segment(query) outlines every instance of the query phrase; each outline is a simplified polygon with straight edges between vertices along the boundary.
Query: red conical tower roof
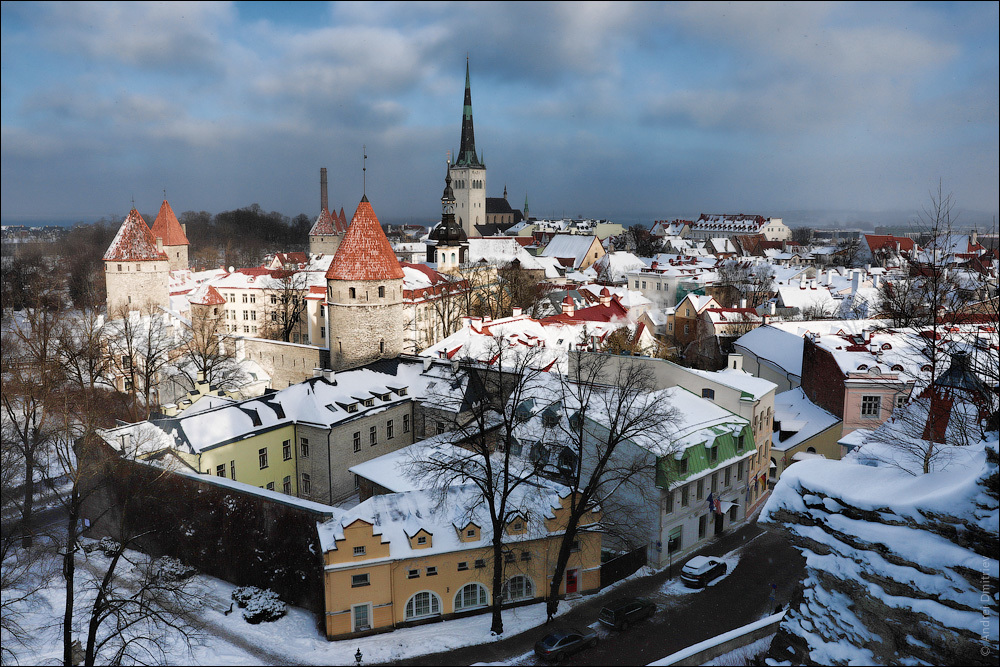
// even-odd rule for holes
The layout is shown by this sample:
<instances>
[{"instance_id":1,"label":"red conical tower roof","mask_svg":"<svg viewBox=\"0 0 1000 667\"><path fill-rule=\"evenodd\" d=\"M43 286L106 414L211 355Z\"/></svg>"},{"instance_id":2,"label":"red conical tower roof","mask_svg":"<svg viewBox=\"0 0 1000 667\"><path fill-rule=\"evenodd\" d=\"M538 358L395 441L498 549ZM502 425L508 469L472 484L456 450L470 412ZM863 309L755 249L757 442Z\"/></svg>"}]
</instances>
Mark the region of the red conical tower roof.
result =
<instances>
[{"instance_id":1,"label":"red conical tower roof","mask_svg":"<svg viewBox=\"0 0 1000 667\"><path fill-rule=\"evenodd\" d=\"M326 208L323 208L315 223L309 233L310 236L319 235L334 235L338 233L335 227L337 220Z\"/></svg>"},{"instance_id":2,"label":"red conical tower roof","mask_svg":"<svg viewBox=\"0 0 1000 667\"><path fill-rule=\"evenodd\" d=\"M103 261L146 261L167 260L167 255L157 249L156 239L145 221L135 208L132 208L109 247L104 256Z\"/></svg>"},{"instance_id":3,"label":"red conical tower roof","mask_svg":"<svg viewBox=\"0 0 1000 667\"><path fill-rule=\"evenodd\" d=\"M360 281L402 279L404 274L389 241L384 233L369 201L363 197L328 269L326 278L332 280L349 280Z\"/></svg>"},{"instance_id":4,"label":"red conical tower roof","mask_svg":"<svg viewBox=\"0 0 1000 667\"><path fill-rule=\"evenodd\" d=\"M168 246L189 245L189 242L178 220L168 202L164 200L152 227L153 238L162 238L163 245Z\"/></svg>"},{"instance_id":5,"label":"red conical tower roof","mask_svg":"<svg viewBox=\"0 0 1000 667\"><path fill-rule=\"evenodd\" d=\"M226 299L222 296L214 286L203 284L190 294L188 298L190 303L198 305L221 305L226 303Z\"/></svg>"},{"instance_id":6,"label":"red conical tower roof","mask_svg":"<svg viewBox=\"0 0 1000 667\"><path fill-rule=\"evenodd\" d=\"M344 209L341 207L337 221L337 233L344 233L348 229L348 225Z\"/></svg>"}]
</instances>

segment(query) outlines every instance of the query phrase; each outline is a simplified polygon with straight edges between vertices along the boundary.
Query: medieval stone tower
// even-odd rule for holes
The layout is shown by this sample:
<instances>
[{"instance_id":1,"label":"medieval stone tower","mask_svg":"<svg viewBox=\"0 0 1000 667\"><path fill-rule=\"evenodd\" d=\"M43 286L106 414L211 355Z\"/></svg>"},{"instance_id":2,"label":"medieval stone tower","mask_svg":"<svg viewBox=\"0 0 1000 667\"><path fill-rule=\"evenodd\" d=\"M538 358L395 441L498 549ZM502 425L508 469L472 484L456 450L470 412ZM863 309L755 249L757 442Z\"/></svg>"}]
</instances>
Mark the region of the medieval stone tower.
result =
<instances>
[{"instance_id":1,"label":"medieval stone tower","mask_svg":"<svg viewBox=\"0 0 1000 667\"><path fill-rule=\"evenodd\" d=\"M346 220L343 208L342 207L339 216L329 213L327 186L327 168L321 168L321 200L320 213L309 233L309 252L314 255L323 254L332 254L336 253L347 227Z\"/></svg>"},{"instance_id":2,"label":"medieval stone tower","mask_svg":"<svg viewBox=\"0 0 1000 667\"><path fill-rule=\"evenodd\" d=\"M381 358L394 358L403 351L403 325L405 320L403 301L403 271L367 197L363 196L326 274L327 286L327 326L331 367L337 370L354 367Z\"/></svg>"},{"instance_id":3,"label":"medieval stone tower","mask_svg":"<svg viewBox=\"0 0 1000 667\"><path fill-rule=\"evenodd\" d=\"M189 242L186 236L186 231L179 222L167 200L164 200L152 227L153 237L162 240L163 249L168 257L170 271L185 269L189 269L189 261L188 254Z\"/></svg>"},{"instance_id":4,"label":"medieval stone tower","mask_svg":"<svg viewBox=\"0 0 1000 667\"><path fill-rule=\"evenodd\" d=\"M474 225L486 223L486 169L476 152L473 122L469 65L467 60L464 104L460 148L455 161L451 168L452 184L455 197L455 214L459 224L468 236L476 236Z\"/></svg>"},{"instance_id":5,"label":"medieval stone tower","mask_svg":"<svg viewBox=\"0 0 1000 667\"><path fill-rule=\"evenodd\" d=\"M203 330L213 334L219 330L219 322L224 317L226 300L214 286L204 283L187 296L190 306L192 326L196 331Z\"/></svg>"},{"instance_id":6,"label":"medieval stone tower","mask_svg":"<svg viewBox=\"0 0 1000 667\"><path fill-rule=\"evenodd\" d=\"M168 283L169 261L161 239L156 238L136 209L132 208L104 256L107 293L107 312L109 318L120 317L126 310L143 310L150 306L169 308L169 294Z\"/></svg>"}]
</instances>

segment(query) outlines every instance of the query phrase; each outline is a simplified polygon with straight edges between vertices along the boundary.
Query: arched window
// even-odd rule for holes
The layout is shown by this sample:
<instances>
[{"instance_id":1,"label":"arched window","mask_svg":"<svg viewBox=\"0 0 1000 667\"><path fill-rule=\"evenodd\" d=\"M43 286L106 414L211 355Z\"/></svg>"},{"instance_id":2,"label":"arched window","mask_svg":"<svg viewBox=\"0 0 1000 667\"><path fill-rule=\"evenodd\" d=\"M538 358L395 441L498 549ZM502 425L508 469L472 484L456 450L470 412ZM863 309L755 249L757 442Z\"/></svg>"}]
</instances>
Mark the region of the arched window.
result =
<instances>
[{"instance_id":1,"label":"arched window","mask_svg":"<svg viewBox=\"0 0 1000 667\"><path fill-rule=\"evenodd\" d=\"M466 585L456 593L454 603L455 612L460 611L484 607L488 605L488 594L485 586L479 583L471 583Z\"/></svg>"},{"instance_id":2,"label":"arched window","mask_svg":"<svg viewBox=\"0 0 1000 667\"><path fill-rule=\"evenodd\" d=\"M406 604L405 609L405 616L406 620L413 620L438 615L441 613L441 604L440 599L435 593L428 591L422 591L411 597Z\"/></svg>"},{"instance_id":3,"label":"arched window","mask_svg":"<svg viewBox=\"0 0 1000 667\"><path fill-rule=\"evenodd\" d=\"M507 602L534 598L534 586L532 581L527 577L523 575L517 575L507 580L503 586L502 591L502 601Z\"/></svg>"},{"instance_id":4,"label":"arched window","mask_svg":"<svg viewBox=\"0 0 1000 667\"><path fill-rule=\"evenodd\" d=\"M806 451L808 452L806 453L816 453L816 449L813 447L808 447Z\"/></svg>"},{"instance_id":5,"label":"arched window","mask_svg":"<svg viewBox=\"0 0 1000 667\"><path fill-rule=\"evenodd\" d=\"M356 298L356 289L352 287L350 288L349 289L349 297L353 299L354 298Z\"/></svg>"}]
</instances>

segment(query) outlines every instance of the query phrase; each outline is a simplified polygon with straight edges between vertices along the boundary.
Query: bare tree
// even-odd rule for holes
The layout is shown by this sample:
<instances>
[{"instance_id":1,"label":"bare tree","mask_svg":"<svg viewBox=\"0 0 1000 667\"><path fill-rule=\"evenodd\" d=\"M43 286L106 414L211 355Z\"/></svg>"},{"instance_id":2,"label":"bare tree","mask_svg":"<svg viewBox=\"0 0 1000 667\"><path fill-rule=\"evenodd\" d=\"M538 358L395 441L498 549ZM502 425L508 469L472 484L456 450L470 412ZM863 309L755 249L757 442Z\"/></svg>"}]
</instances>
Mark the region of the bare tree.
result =
<instances>
[{"instance_id":1,"label":"bare tree","mask_svg":"<svg viewBox=\"0 0 1000 667\"><path fill-rule=\"evenodd\" d=\"M412 297L413 302L404 326L412 332L413 348L409 351L413 353L430 346L460 329L462 317L466 314L465 305L468 289L462 277L440 274L441 281L423 289L420 294Z\"/></svg>"},{"instance_id":2,"label":"bare tree","mask_svg":"<svg viewBox=\"0 0 1000 667\"><path fill-rule=\"evenodd\" d=\"M193 390L200 379L220 389L229 390L239 389L247 381L247 376L236 356L236 336L228 332L224 321L218 317L201 317L192 319L191 323L184 323L181 333L181 342L176 349L177 355L164 370L164 374L169 374L171 378L186 390Z\"/></svg>"},{"instance_id":3,"label":"bare tree","mask_svg":"<svg viewBox=\"0 0 1000 667\"><path fill-rule=\"evenodd\" d=\"M655 379L650 367L633 359L623 360L605 354L577 353L571 355L570 375L561 381L560 399L569 418L558 422L564 438L577 452L574 463L562 480L571 490L569 512L547 598L547 613L550 620L557 610L560 587L584 517L598 509L604 509L606 528L614 525L607 510L615 506L629 506L628 497L640 500L631 508L634 513L649 502L648 493L653 490L649 482L655 478L656 459L644 445L668 440L668 430L674 418L673 410L654 391ZM642 541L649 535L630 535L628 527L619 524L619 538Z\"/></svg>"},{"instance_id":4,"label":"bare tree","mask_svg":"<svg viewBox=\"0 0 1000 667\"><path fill-rule=\"evenodd\" d=\"M62 313L47 306L25 307L23 318L13 323L4 333L0 398L3 439L17 452L18 470L23 473L20 498L20 529L24 546L30 546L33 532L32 515L35 496L36 475L44 474L47 448L51 445L59 427L53 399L64 378L63 369L58 359L59 331Z\"/></svg>"},{"instance_id":5,"label":"bare tree","mask_svg":"<svg viewBox=\"0 0 1000 667\"><path fill-rule=\"evenodd\" d=\"M856 267L862 248L862 240L858 237L853 237L845 239L837 244L837 249L833 256L831 261L836 265L847 267Z\"/></svg>"},{"instance_id":6,"label":"bare tree","mask_svg":"<svg viewBox=\"0 0 1000 667\"><path fill-rule=\"evenodd\" d=\"M499 267L484 260L479 262L462 264L457 269L457 274L467 287L462 299L462 309L464 315L496 318L500 317L504 307L505 301L498 277Z\"/></svg>"},{"instance_id":7,"label":"bare tree","mask_svg":"<svg viewBox=\"0 0 1000 667\"><path fill-rule=\"evenodd\" d=\"M308 291L308 275L304 272L280 270L272 272L264 292L264 296L267 313L267 318L263 328L264 336L276 340L291 342L293 333L301 333L307 307L306 295Z\"/></svg>"},{"instance_id":8,"label":"bare tree","mask_svg":"<svg viewBox=\"0 0 1000 667\"><path fill-rule=\"evenodd\" d=\"M133 405L133 422L146 418L158 400L156 387L162 370L170 361L170 356L176 345L175 335L165 313L156 305L147 305L143 311L128 311L127 306L123 305L117 317L106 324L108 360L111 372L123 379L125 392L131 397Z\"/></svg>"},{"instance_id":9,"label":"bare tree","mask_svg":"<svg viewBox=\"0 0 1000 667\"><path fill-rule=\"evenodd\" d=\"M448 487L459 484L474 485L479 502L469 509L470 514L477 507L485 508L490 522L492 558L492 633L503 633L501 609L504 599L504 554L508 524L520 517L529 517L533 512L516 501L537 476L537 468L525 462L517 453L519 446L515 433L520 422L517 408L541 387L545 375L538 363L543 348L525 348L496 336L490 345L491 364L481 364L468 359L456 379L472 391L458 400L449 394L432 397L431 403L450 407L461 420L451 423L450 443L458 446L451 454L411 461L412 474L440 493L442 502L446 501ZM466 403L468 409L462 410L458 403Z\"/></svg>"},{"instance_id":10,"label":"bare tree","mask_svg":"<svg viewBox=\"0 0 1000 667\"><path fill-rule=\"evenodd\" d=\"M726 260L717 269L717 278L715 282L716 300L724 307L737 307L744 298L748 307L757 307L769 299L774 290L774 269L768 264L734 260Z\"/></svg>"},{"instance_id":11,"label":"bare tree","mask_svg":"<svg viewBox=\"0 0 1000 667\"><path fill-rule=\"evenodd\" d=\"M59 330L59 354L68 382L77 388L93 390L97 385L107 381L106 375L109 361L104 351L105 335L105 320L98 307L85 307L74 316L66 318Z\"/></svg>"}]
</instances>

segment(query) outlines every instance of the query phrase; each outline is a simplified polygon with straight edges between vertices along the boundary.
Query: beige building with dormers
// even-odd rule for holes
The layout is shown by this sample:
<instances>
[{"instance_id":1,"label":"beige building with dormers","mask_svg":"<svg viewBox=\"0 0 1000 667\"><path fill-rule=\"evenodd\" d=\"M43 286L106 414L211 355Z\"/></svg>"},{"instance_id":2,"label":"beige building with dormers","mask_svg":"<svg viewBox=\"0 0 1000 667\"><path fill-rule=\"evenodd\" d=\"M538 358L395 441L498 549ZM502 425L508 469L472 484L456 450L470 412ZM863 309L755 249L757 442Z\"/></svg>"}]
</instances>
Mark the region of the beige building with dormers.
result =
<instances>
[{"instance_id":1,"label":"beige building with dormers","mask_svg":"<svg viewBox=\"0 0 1000 667\"><path fill-rule=\"evenodd\" d=\"M318 526L323 556L326 604L326 635L331 640L395 630L396 628L487 612L492 602L493 557L491 523L473 486L450 486L445 502L440 502L436 491L419 490L373 496L361 504ZM570 498L565 488L549 482L545 487L521 486L512 501L524 511L506 524L503 551L503 604L512 606L545 599L560 546ZM601 533L584 528L598 523L600 516L597 512L583 518L579 539L573 549L561 590L564 594L599 590Z\"/></svg>"}]
</instances>

